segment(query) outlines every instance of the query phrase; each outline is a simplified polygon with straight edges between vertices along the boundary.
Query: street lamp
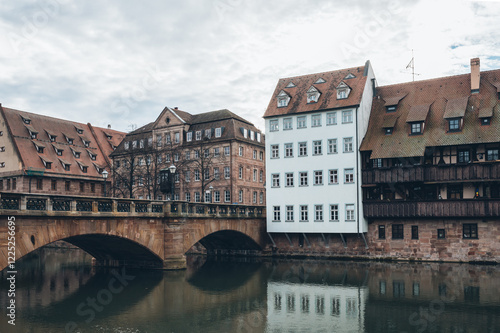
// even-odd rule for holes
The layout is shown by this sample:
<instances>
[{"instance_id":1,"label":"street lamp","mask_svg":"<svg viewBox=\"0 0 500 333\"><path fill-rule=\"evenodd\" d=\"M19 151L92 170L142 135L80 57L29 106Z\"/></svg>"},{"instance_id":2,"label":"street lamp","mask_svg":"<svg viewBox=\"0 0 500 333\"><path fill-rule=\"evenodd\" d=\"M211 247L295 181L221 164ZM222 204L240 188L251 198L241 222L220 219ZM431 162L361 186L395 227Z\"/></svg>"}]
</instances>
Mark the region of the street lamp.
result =
<instances>
[{"instance_id":1,"label":"street lamp","mask_svg":"<svg viewBox=\"0 0 500 333\"><path fill-rule=\"evenodd\" d=\"M174 184L175 182L174 175L176 171L176 167L173 164L168 168L171 174L172 179L171 184L171 200L174 201Z\"/></svg>"},{"instance_id":2,"label":"street lamp","mask_svg":"<svg viewBox=\"0 0 500 333\"><path fill-rule=\"evenodd\" d=\"M210 203L211 203L213 202L212 193L214 187L211 185L209 186L209 190L205 191L210 194Z\"/></svg>"},{"instance_id":3,"label":"street lamp","mask_svg":"<svg viewBox=\"0 0 500 333\"><path fill-rule=\"evenodd\" d=\"M104 169L102 173L102 175L104 182L104 197L108 196L105 194L107 193L106 190L106 181L108 177L108 175L109 173Z\"/></svg>"}]
</instances>

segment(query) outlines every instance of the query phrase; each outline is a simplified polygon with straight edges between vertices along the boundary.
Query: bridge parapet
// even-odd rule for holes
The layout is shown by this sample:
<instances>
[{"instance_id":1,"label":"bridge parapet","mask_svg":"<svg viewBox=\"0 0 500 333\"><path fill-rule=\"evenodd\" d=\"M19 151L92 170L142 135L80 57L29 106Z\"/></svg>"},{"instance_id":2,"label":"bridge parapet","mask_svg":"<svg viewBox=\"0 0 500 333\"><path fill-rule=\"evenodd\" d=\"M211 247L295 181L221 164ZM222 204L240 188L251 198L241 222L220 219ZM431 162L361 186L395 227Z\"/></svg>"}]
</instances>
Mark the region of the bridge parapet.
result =
<instances>
[{"instance_id":1,"label":"bridge parapet","mask_svg":"<svg viewBox=\"0 0 500 333\"><path fill-rule=\"evenodd\" d=\"M204 203L197 203L178 201L166 201L96 197L74 196L67 196L44 194L10 193L0 193L0 214L7 215L68 216L93 216L97 217L118 216L168 217L179 218L235 218L239 219L252 218L265 218L265 206L249 206L230 204Z\"/></svg>"}]
</instances>

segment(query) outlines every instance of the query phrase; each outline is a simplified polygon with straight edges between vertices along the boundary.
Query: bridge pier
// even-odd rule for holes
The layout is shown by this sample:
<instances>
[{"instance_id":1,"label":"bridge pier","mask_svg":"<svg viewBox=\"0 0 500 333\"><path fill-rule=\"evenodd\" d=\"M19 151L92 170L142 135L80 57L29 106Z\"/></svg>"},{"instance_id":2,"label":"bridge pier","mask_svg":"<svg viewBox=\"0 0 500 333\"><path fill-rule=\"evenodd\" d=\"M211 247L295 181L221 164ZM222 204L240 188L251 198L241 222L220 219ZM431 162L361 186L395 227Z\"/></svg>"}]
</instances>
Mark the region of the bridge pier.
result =
<instances>
[{"instance_id":1,"label":"bridge pier","mask_svg":"<svg viewBox=\"0 0 500 333\"><path fill-rule=\"evenodd\" d=\"M187 256L183 255L181 256L172 258L168 258L163 261L163 269L166 270L175 270L186 269L187 267L186 257Z\"/></svg>"}]
</instances>

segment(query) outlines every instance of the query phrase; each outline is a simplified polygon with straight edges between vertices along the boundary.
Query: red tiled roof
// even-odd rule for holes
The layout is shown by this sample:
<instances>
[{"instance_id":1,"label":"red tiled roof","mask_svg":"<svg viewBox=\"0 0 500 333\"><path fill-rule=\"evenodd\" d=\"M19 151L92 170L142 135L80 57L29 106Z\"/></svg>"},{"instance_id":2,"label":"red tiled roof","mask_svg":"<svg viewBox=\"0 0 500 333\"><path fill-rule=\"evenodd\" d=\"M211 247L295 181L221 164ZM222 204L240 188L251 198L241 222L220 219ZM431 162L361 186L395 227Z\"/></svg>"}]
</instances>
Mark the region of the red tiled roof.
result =
<instances>
[{"instance_id":1,"label":"red tiled roof","mask_svg":"<svg viewBox=\"0 0 500 333\"><path fill-rule=\"evenodd\" d=\"M459 98L451 99L447 101L445 109L444 116L445 119L454 118L461 118L464 116L466 109L469 97L467 96L468 97L463 97Z\"/></svg>"},{"instance_id":2,"label":"red tiled roof","mask_svg":"<svg viewBox=\"0 0 500 333\"><path fill-rule=\"evenodd\" d=\"M369 62L364 66L326 72L288 78L283 78L279 80L263 118L269 117L292 114L353 106L360 104L367 77L364 73L368 70ZM337 86L343 81L352 89L347 99L337 99ZM322 93L316 103L307 103L307 92L312 85ZM277 100L277 96L283 89L291 98L287 107L278 107ZM327 82L321 83L314 83L321 78ZM356 77L349 79L345 78L351 73ZM295 86L287 88L291 81Z\"/></svg>"},{"instance_id":3,"label":"red tiled roof","mask_svg":"<svg viewBox=\"0 0 500 333\"><path fill-rule=\"evenodd\" d=\"M418 122L425 121L427 117L430 107L431 104L424 104L422 105L417 105L411 106L406 121L407 123L414 122Z\"/></svg>"}]
</instances>

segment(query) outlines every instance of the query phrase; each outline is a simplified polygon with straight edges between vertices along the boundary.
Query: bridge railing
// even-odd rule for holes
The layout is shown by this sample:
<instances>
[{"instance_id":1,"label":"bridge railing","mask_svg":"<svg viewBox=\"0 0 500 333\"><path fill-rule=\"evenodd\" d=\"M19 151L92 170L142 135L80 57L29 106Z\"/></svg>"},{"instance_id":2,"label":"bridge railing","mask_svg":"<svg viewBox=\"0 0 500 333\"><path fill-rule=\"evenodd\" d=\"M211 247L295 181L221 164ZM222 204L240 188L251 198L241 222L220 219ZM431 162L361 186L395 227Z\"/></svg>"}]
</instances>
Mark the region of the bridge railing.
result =
<instances>
[{"instance_id":1,"label":"bridge railing","mask_svg":"<svg viewBox=\"0 0 500 333\"><path fill-rule=\"evenodd\" d=\"M36 215L115 215L119 216L138 215L147 216L200 217L225 217L244 218L261 217L265 216L265 208L261 206L250 206L223 204L199 203L176 201L164 201L137 199L107 198L103 197L68 196L44 194L9 193L0 193L0 213L7 214Z\"/></svg>"}]
</instances>

